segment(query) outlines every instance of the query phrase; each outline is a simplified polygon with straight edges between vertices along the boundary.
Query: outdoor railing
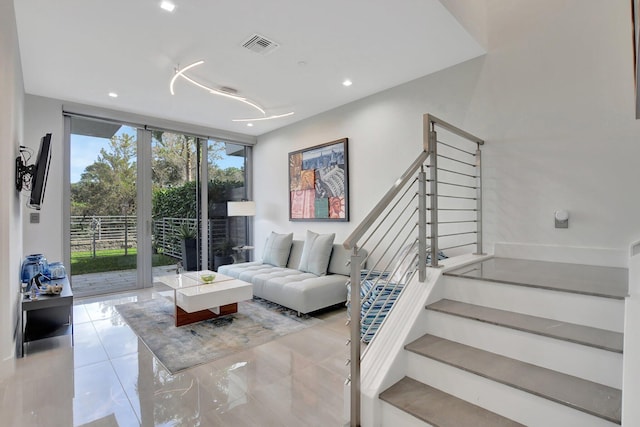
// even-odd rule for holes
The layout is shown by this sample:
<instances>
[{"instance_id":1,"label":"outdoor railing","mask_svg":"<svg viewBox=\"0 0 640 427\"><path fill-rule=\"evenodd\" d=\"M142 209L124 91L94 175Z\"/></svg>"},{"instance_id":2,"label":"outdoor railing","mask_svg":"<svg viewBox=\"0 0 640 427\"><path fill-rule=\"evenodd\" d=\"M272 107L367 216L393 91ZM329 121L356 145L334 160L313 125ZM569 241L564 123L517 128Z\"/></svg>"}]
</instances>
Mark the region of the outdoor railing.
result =
<instances>
[{"instance_id":1,"label":"outdoor railing","mask_svg":"<svg viewBox=\"0 0 640 427\"><path fill-rule=\"evenodd\" d=\"M137 221L135 215L124 215L120 216L71 216L70 223L70 242L72 251L77 251L99 249L115 249L136 247L137 243Z\"/></svg>"},{"instance_id":2,"label":"outdoor railing","mask_svg":"<svg viewBox=\"0 0 640 427\"><path fill-rule=\"evenodd\" d=\"M137 248L137 220L135 215L127 216L71 216L70 227L70 243L73 252L82 251L92 251L108 249ZM179 227L183 224L190 224L195 231L197 224L196 219L186 218L158 218L153 223L153 242L155 251L180 260L182 256L181 242L178 232ZM228 218L212 218L209 223L210 232L209 243L215 245L228 238Z\"/></svg>"},{"instance_id":3,"label":"outdoor railing","mask_svg":"<svg viewBox=\"0 0 640 427\"><path fill-rule=\"evenodd\" d=\"M476 253L482 253L481 179L480 146L485 143L478 138L426 113L423 120L424 135L422 151L342 245L352 251L349 295L350 341L350 374L346 381L350 386L350 426L360 426L360 372L361 358L366 357L367 349L361 351L362 346L370 343L406 287L410 286L417 273L418 283L426 281L426 266L437 267L439 258L445 256L443 249L449 256L464 252L465 247L473 246Z\"/></svg>"}]
</instances>

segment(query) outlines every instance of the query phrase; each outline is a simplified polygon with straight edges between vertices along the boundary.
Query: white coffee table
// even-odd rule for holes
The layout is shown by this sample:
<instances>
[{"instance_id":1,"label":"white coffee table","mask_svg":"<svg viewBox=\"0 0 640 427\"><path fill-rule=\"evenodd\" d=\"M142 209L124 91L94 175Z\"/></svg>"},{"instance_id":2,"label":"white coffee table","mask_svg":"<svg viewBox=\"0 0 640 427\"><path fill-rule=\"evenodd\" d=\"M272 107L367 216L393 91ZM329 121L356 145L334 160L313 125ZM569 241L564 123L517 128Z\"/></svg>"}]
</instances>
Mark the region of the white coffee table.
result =
<instances>
[{"instance_id":1,"label":"white coffee table","mask_svg":"<svg viewBox=\"0 0 640 427\"><path fill-rule=\"evenodd\" d=\"M252 284L241 280L207 270L188 272L180 274L170 274L154 278L158 281L174 289L175 321L176 326L181 326L238 312L237 303L244 300L253 299ZM216 276L213 282L205 283L200 277L211 274Z\"/></svg>"}]
</instances>

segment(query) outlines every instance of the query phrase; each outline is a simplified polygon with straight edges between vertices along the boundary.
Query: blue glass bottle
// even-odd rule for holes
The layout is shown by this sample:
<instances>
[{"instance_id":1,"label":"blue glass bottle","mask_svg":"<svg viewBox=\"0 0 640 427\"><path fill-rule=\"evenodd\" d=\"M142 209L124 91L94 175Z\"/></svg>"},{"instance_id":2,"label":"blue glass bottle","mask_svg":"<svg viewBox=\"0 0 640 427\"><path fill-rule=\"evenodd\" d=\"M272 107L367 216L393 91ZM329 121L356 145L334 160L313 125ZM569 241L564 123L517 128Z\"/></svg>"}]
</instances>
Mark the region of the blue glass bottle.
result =
<instances>
[{"instance_id":1,"label":"blue glass bottle","mask_svg":"<svg viewBox=\"0 0 640 427\"><path fill-rule=\"evenodd\" d=\"M43 274L43 275L48 277L49 271L47 260L43 254L30 254L32 255L27 255L23 261L21 271L21 281L24 283L29 283L30 279L39 273Z\"/></svg>"}]
</instances>

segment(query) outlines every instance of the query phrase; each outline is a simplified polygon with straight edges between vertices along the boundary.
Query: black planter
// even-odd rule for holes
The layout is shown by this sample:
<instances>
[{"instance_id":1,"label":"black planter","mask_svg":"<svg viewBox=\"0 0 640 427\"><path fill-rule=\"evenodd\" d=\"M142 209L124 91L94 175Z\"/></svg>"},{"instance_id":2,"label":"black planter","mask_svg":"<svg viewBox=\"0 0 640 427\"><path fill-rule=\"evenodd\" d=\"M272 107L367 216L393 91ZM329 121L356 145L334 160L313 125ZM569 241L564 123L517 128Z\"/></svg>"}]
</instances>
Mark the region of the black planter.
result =
<instances>
[{"instance_id":1,"label":"black planter","mask_svg":"<svg viewBox=\"0 0 640 427\"><path fill-rule=\"evenodd\" d=\"M198 269L198 256L197 239L186 239L182 241L182 260L184 269L188 271L194 271Z\"/></svg>"},{"instance_id":2,"label":"black planter","mask_svg":"<svg viewBox=\"0 0 640 427\"><path fill-rule=\"evenodd\" d=\"M218 272L218 267L225 265L233 264L234 262L233 256L229 255L225 255L221 256L219 255L214 255L214 271Z\"/></svg>"}]
</instances>

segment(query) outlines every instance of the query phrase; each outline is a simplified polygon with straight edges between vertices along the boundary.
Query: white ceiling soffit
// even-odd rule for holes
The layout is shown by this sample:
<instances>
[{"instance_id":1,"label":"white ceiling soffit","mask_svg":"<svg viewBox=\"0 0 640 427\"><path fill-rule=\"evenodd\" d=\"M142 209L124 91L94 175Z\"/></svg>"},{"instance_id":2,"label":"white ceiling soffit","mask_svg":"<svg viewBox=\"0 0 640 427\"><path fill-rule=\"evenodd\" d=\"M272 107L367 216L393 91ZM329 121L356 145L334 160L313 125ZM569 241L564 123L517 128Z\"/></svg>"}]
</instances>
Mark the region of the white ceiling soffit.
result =
<instances>
[{"instance_id":1,"label":"white ceiling soffit","mask_svg":"<svg viewBox=\"0 0 640 427\"><path fill-rule=\"evenodd\" d=\"M292 0L213 2L175 0L176 7L173 13L162 10L157 0L118 1L112 2L77 0L19 0L15 5L25 89L27 93L250 135L258 135L484 54L484 50L438 0L327 0L320 2L303 2ZM201 60L206 61L186 74L209 87L232 87L241 96L254 100L264 107L268 116L294 111L294 115L278 119L255 122L253 128L231 119L253 117L254 111L246 105L210 94L182 79L175 81L175 96L169 93L169 82L177 69ZM249 36L257 36L251 47L264 50L260 55L242 45L251 40ZM346 78L354 84L347 88L341 84ZM118 98L108 97L109 92L118 93Z\"/></svg>"}]
</instances>

